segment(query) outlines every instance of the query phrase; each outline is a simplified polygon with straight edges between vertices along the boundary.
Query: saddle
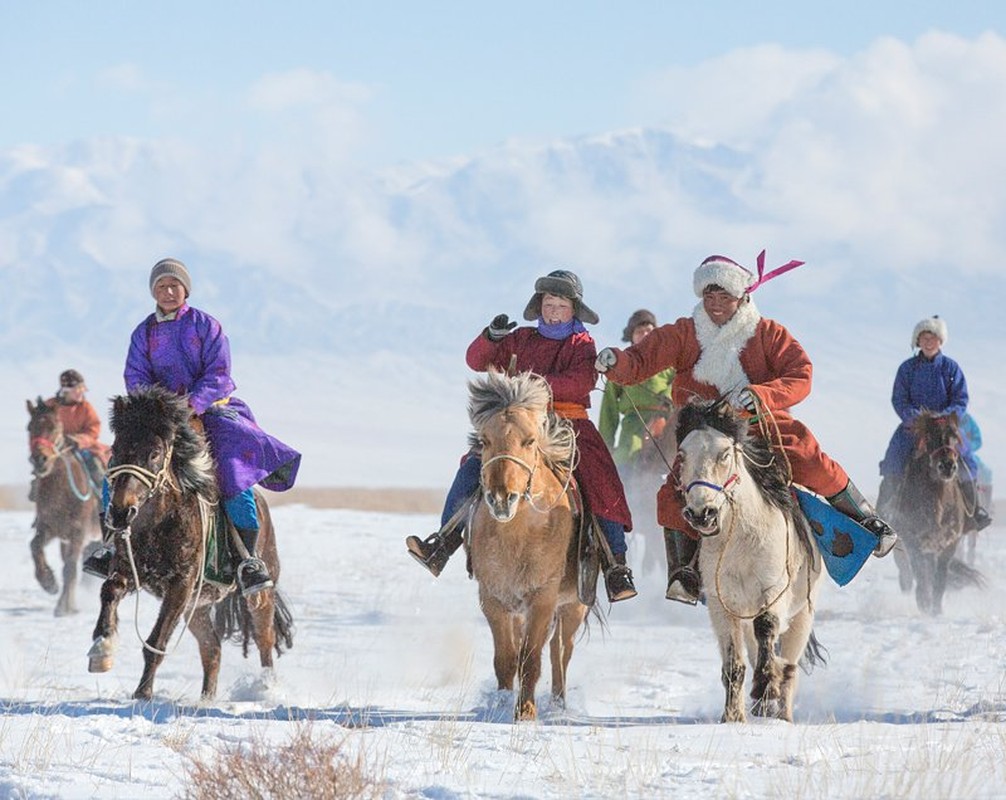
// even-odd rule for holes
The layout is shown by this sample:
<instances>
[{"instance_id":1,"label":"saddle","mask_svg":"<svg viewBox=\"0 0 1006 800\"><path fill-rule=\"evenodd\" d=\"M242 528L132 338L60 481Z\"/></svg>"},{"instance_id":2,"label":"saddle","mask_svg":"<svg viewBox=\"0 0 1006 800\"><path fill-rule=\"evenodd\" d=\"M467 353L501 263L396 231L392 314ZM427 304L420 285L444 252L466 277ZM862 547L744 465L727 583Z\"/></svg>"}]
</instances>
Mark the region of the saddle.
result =
<instances>
[{"instance_id":1,"label":"saddle","mask_svg":"<svg viewBox=\"0 0 1006 800\"><path fill-rule=\"evenodd\" d=\"M203 521L206 544L203 571L203 577L205 581L223 588L233 587L236 583L236 565L239 558L235 544L235 532L221 504L211 505L200 500L203 511Z\"/></svg>"}]
</instances>

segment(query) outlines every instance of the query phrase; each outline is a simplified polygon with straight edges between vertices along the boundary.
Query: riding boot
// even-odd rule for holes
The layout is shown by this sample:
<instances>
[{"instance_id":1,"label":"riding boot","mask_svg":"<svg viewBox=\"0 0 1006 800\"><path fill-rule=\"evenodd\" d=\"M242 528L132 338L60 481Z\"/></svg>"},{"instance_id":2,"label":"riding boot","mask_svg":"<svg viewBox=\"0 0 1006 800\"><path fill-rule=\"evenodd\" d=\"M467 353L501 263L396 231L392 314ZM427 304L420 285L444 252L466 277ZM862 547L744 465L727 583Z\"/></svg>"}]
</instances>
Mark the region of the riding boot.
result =
<instances>
[{"instance_id":1,"label":"riding boot","mask_svg":"<svg viewBox=\"0 0 1006 800\"><path fill-rule=\"evenodd\" d=\"M609 602L613 603L633 598L638 594L634 584L631 569L627 566L625 552L612 555L613 562L604 573L605 584Z\"/></svg>"},{"instance_id":2,"label":"riding boot","mask_svg":"<svg viewBox=\"0 0 1006 800\"><path fill-rule=\"evenodd\" d=\"M891 551L896 543L898 538L894 530L882 519L878 516L876 511L869 503L854 484L850 480L846 486L841 492L826 498L834 508L847 516L877 537L877 542L872 553L877 557L883 557Z\"/></svg>"},{"instance_id":3,"label":"riding boot","mask_svg":"<svg viewBox=\"0 0 1006 800\"><path fill-rule=\"evenodd\" d=\"M274 586L265 564L256 554L256 547L259 529L236 528L241 542L247 551L247 557L241 560L237 566L237 579L242 596L249 596Z\"/></svg>"},{"instance_id":4,"label":"riding boot","mask_svg":"<svg viewBox=\"0 0 1006 800\"><path fill-rule=\"evenodd\" d=\"M668 567L668 582L665 598L691 605L696 605L700 599L701 587L701 577L697 567L697 559L699 548L699 541L688 536L682 532L664 528L665 548Z\"/></svg>"},{"instance_id":5,"label":"riding boot","mask_svg":"<svg viewBox=\"0 0 1006 800\"><path fill-rule=\"evenodd\" d=\"M976 533L991 525L992 520L987 510L982 507L979 500L976 485L969 475L961 475L958 482L962 492L967 511L975 510L970 515L971 525Z\"/></svg>"},{"instance_id":6,"label":"riding boot","mask_svg":"<svg viewBox=\"0 0 1006 800\"><path fill-rule=\"evenodd\" d=\"M110 577L112 564L115 555L114 536L105 528L105 512L99 512L99 526L103 540L82 563L82 568L84 572L103 579Z\"/></svg>"},{"instance_id":7,"label":"riding boot","mask_svg":"<svg viewBox=\"0 0 1006 800\"><path fill-rule=\"evenodd\" d=\"M423 540L416 536L407 536L406 543L409 554L425 567L437 578L449 559L463 543L463 527L458 526L446 531L438 531Z\"/></svg>"}]
</instances>

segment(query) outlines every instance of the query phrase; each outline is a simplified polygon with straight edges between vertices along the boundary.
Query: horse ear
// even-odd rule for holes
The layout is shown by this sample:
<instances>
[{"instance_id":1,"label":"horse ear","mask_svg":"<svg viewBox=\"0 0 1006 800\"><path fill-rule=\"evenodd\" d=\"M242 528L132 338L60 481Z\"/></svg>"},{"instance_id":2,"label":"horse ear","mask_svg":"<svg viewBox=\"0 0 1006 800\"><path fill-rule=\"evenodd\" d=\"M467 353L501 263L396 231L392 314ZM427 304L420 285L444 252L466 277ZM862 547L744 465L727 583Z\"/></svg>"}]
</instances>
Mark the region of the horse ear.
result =
<instances>
[{"instance_id":1,"label":"horse ear","mask_svg":"<svg viewBox=\"0 0 1006 800\"><path fill-rule=\"evenodd\" d=\"M32 403L30 399L26 399L26 405L29 415L34 415L35 408Z\"/></svg>"}]
</instances>

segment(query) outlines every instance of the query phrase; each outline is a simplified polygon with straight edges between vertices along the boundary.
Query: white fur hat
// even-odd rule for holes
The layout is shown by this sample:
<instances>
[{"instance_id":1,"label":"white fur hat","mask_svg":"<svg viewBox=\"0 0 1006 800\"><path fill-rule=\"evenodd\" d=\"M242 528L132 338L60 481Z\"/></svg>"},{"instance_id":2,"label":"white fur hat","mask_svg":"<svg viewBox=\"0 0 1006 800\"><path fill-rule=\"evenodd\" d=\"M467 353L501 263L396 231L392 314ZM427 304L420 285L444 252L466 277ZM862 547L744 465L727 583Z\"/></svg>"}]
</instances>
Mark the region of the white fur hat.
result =
<instances>
[{"instance_id":1,"label":"white fur hat","mask_svg":"<svg viewBox=\"0 0 1006 800\"><path fill-rule=\"evenodd\" d=\"M932 317L923 319L917 323L912 333L911 348L914 349L918 347L918 339L920 334L926 332L930 332L939 338L942 346L946 344L948 332L946 322L937 315L933 315Z\"/></svg>"},{"instance_id":2,"label":"white fur hat","mask_svg":"<svg viewBox=\"0 0 1006 800\"><path fill-rule=\"evenodd\" d=\"M701 297L704 289L711 285L717 285L734 297L741 298L756 281L754 274L731 259L716 254L705 259L696 270L694 276L694 289L696 296Z\"/></svg>"}]
</instances>

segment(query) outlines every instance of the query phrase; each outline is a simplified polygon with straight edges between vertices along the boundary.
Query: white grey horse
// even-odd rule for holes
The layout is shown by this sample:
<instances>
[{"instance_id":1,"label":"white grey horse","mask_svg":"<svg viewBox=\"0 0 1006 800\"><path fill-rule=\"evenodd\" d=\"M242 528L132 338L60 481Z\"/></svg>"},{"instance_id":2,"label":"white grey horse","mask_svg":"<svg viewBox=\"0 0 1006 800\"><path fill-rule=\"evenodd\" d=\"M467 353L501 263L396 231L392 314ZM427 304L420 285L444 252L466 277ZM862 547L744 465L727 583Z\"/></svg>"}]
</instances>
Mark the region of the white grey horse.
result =
<instances>
[{"instance_id":1,"label":"white grey horse","mask_svg":"<svg viewBox=\"0 0 1006 800\"><path fill-rule=\"evenodd\" d=\"M685 498L684 517L701 537L699 566L712 625L723 657L721 675L726 694L723 721L746 721L744 692L746 654L753 668L753 714L791 720L799 663L806 652L812 663L819 650L812 631L816 599L822 572L822 559L810 538L809 528L790 491L787 464L761 437L748 434L748 422L738 417L726 402L716 401L688 405L680 411L678 422L679 487Z\"/></svg>"}]
</instances>

